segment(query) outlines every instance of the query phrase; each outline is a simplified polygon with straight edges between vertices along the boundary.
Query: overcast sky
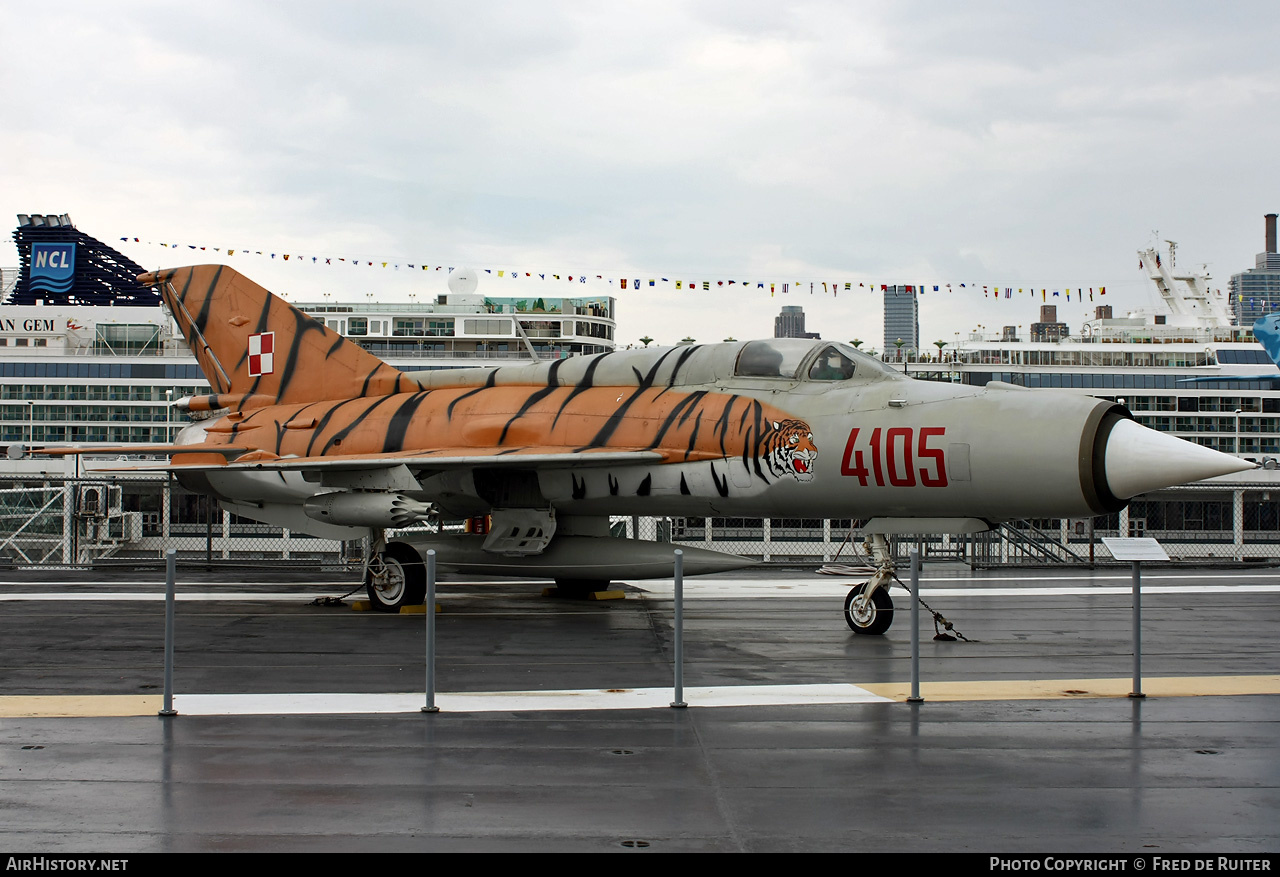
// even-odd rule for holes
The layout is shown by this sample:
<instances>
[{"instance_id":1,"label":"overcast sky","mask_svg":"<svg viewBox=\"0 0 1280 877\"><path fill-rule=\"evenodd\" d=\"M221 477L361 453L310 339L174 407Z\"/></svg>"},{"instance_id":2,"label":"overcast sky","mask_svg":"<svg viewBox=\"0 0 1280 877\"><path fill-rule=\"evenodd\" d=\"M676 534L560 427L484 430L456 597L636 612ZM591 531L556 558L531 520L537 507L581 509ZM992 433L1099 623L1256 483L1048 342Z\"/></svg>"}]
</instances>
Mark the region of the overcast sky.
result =
<instances>
[{"instance_id":1,"label":"overcast sky","mask_svg":"<svg viewBox=\"0 0 1280 877\"><path fill-rule=\"evenodd\" d=\"M227 263L294 300L428 297L444 290L443 272L410 271L407 263L488 268L479 291L495 296L610 293L619 299L619 341L766 337L782 304L800 304L822 337L882 344L879 296L807 294L808 282L975 284L980 289L922 298L922 342L1036 320L1040 299L983 300L980 286L1105 288L1118 309L1151 305L1152 296L1135 251L1161 237L1179 241L1179 264L1206 262L1221 287L1263 248L1263 213L1280 211L1276 166L1280 132L1280 27L1273 3L546 2L262 3L64 2L3 5L5 108L0 140L0 214L61 213L149 268L223 260L221 253L160 249L159 242L296 254L291 262L237 253ZM591 284L542 284L495 275L511 270L588 276ZM712 281L712 293L646 285L662 277ZM753 284L799 280L806 291L773 297ZM1091 305L1074 298L1059 313L1076 330ZM311 264L311 256L359 257L377 267ZM593 278L643 277L646 286L625 292ZM751 288L716 287L716 279L752 280ZM0 262L18 264L10 242Z\"/></svg>"}]
</instances>

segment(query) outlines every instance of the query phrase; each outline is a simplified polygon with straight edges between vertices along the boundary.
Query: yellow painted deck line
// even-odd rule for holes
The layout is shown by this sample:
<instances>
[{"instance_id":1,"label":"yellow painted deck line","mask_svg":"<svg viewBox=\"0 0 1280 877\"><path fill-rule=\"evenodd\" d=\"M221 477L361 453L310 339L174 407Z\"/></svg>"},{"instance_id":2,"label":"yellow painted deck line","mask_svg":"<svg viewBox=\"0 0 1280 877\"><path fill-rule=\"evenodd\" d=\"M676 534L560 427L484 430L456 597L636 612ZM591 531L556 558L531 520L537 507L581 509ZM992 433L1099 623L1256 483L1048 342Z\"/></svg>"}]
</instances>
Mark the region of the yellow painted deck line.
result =
<instances>
[{"instance_id":1,"label":"yellow painted deck line","mask_svg":"<svg viewBox=\"0 0 1280 877\"><path fill-rule=\"evenodd\" d=\"M927 701L943 702L1032 700L1127 697L1132 689L1132 678L921 682L921 696ZM162 706L162 695L36 695L32 696L0 696L0 718L121 717L156 715ZM1142 679L1143 692L1152 697L1226 696L1280 694L1280 675L1243 676L1151 677ZM910 683L868 683L855 686L866 694L901 702L909 697ZM777 693L769 702L774 704L814 702L801 691L812 686L782 686L766 686ZM490 700L512 699L511 708L532 708L514 705L524 694L536 700L548 692L492 692L475 695ZM706 689L704 703L695 705L716 706L717 693L740 705L733 695L738 686L723 686ZM860 702L847 694L824 699L823 703ZM784 694L789 689L795 689L794 702ZM352 698L360 695L333 695L337 698ZM364 709L344 710L359 713ZM219 695L228 699L236 695Z\"/></svg>"},{"instance_id":2,"label":"yellow painted deck line","mask_svg":"<svg viewBox=\"0 0 1280 877\"><path fill-rule=\"evenodd\" d=\"M88 695L74 696L43 695L39 696L0 696L0 718L39 717L125 717L158 714L163 705L163 695Z\"/></svg>"},{"instance_id":3,"label":"yellow painted deck line","mask_svg":"<svg viewBox=\"0 0 1280 877\"><path fill-rule=\"evenodd\" d=\"M929 682L923 680L920 686L921 696L927 701L989 701L1127 697L1133 690L1132 677L1119 678ZM1141 682L1143 694L1153 697L1231 696L1236 695L1280 694L1280 675L1249 676L1144 677ZM911 693L908 683L871 683L858 686L872 693L897 701L905 701Z\"/></svg>"}]
</instances>

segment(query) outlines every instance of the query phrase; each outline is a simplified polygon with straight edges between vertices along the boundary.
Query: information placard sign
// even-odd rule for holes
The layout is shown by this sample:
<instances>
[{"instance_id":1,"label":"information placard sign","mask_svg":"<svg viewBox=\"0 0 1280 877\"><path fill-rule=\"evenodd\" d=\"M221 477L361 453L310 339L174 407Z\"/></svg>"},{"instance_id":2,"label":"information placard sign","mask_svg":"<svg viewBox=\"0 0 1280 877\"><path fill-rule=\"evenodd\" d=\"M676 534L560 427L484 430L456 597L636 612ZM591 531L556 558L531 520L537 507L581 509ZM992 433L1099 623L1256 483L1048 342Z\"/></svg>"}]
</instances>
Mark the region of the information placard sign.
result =
<instances>
[{"instance_id":1,"label":"information placard sign","mask_svg":"<svg viewBox=\"0 0 1280 877\"><path fill-rule=\"evenodd\" d=\"M1168 561L1169 557L1154 537L1102 537L1102 542L1115 559L1121 561Z\"/></svg>"}]
</instances>

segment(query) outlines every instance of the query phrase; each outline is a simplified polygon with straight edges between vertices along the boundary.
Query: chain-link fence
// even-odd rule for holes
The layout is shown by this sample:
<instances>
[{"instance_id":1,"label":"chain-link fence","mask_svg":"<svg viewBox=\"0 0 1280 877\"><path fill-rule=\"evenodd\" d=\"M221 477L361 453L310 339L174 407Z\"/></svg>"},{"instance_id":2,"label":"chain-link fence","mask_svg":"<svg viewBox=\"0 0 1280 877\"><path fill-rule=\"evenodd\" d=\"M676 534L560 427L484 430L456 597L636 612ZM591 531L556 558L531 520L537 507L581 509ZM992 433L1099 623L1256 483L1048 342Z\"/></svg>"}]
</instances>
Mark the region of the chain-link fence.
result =
<instances>
[{"instance_id":1,"label":"chain-link fence","mask_svg":"<svg viewBox=\"0 0 1280 877\"><path fill-rule=\"evenodd\" d=\"M0 562L18 566L86 567L116 563L161 563L167 548L176 549L180 563L229 564L303 564L352 570L363 564L368 541L322 539L226 513L211 498L185 490L170 478L149 476L69 479L39 476L0 477ZM1104 536L1152 536L1159 540L1172 559L1189 563L1280 561L1280 494L1256 485L1189 486L1139 497L1120 513L1091 519L1055 519L1012 522L982 534L900 537L889 541L896 557L905 558L908 548L918 547L924 560L955 560L975 566L1088 564L1113 562L1101 541ZM737 554L769 564L798 566L856 562L861 552L860 519L614 516L612 535ZM390 539L407 531L387 531Z\"/></svg>"}]
</instances>

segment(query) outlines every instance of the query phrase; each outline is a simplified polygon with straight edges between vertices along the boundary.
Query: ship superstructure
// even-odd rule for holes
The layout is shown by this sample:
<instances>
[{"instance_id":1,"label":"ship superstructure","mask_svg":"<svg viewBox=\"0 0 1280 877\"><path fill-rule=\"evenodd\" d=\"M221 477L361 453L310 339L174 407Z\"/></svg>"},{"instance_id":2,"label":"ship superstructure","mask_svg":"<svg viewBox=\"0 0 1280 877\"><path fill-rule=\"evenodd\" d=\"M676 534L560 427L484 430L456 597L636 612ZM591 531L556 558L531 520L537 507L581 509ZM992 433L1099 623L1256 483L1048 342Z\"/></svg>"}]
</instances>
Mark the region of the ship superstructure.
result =
<instances>
[{"instance_id":1,"label":"ship superstructure","mask_svg":"<svg viewBox=\"0 0 1280 877\"><path fill-rule=\"evenodd\" d=\"M1042 308L1041 319L1025 334L1019 326L1005 326L998 335L981 332L959 333L940 356L904 365L908 371L923 377L979 385L999 381L1025 387L1065 389L1119 401L1128 406L1140 423L1219 450L1269 462L1264 458L1280 456L1280 380L1280 372L1248 328L1232 325L1230 303L1222 293L1211 289L1208 270L1176 271L1176 243L1161 253L1153 247L1138 251L1143 267L1158 291L1161 307L1135 310L1115 317L1110 306L1100 306L1075 334L1057 320L1053 305Z\"/></svg>"},{"instance_id":2,"label":"ship superstructure","mask_svg":"<svg viewBox=\"0 0 1280 877\"><path fill-rule=\"evenodd\" d=\"M166 443L187 420L170 406L175 399L209 392L209 387L168 312L132 278L120 300L100 296L105 279L138 267L109 247L76 230L67 216L21 215L15 237L23 257L21 268L3 270L8 294L0 303L0 444ZM302 302L298 308L404 371L499 365L611 351L615 345L616 300L608 296L497 298L478 292L472 271L456 289L425 301L393 302ZM61 461L39 460L41 468L61 468Z\"/></svg>"}]
</instances>

